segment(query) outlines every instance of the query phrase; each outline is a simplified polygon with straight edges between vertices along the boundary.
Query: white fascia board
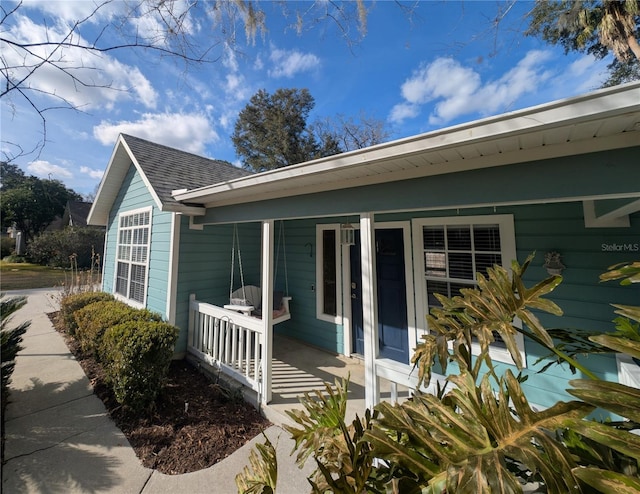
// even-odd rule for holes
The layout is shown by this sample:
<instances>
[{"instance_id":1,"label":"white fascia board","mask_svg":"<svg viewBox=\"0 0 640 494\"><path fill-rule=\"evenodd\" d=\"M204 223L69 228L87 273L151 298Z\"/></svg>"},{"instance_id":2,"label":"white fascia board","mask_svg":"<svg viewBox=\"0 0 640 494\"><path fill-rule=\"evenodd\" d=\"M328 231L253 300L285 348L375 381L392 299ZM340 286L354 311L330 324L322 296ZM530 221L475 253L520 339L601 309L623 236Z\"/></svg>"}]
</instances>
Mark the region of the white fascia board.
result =
<instances>
[{"instance_id":1,"label":"white fascia board","mask_svg":"<svg viewBox=\"0 0 640 494\"><path fill-rule=\"evenodd\" d=\"M113 150L106 169L101 180L96 196L87 218L87 224L99 226L107 226L109 212L117 194L120 186L128 168L127 164L121 162L128 161L130 157L127 150L121 147L123 140L121 134L117 140Z\"/></svg>"},{"instance_id":2,"label":"white fascia board","mask_svg":"<svg viewBox=\"0 0 640 494\"><path fill-rule=\"evenodd\" d=\"M164 204L161 209L163 211L173 212L180 213L190 216L204 216L206 212L205 208L201 206L190 206L178 203L174 204Z\"/></svg>"},{"instance_id":3,"label":"white fascia board","mask_svg":"<svg viewBox=\"0 0 640 494\"><path fill-rule=\"evenodd\" d=\"M200 188L185 192L175 193L174 198L179 201L192 202L211 202L205 198L228 191L235 191L300 177L311 177L317 174L324 174L344 168L370 164L417 154L426 151L432 152L458 146L497 140L541 130L564 126L572 126L587 121L640 110L640 83L633 83L601 90L581 96L553 102L522 110L458 125L424 134L320 159Z\"/></svg>"},{"instance_id":4,"label":"white fascia board","mask_svg":"<svg viewBox=\"0 0 640 494\"><path fill-rule=\"evenodd\" d=\"M157 194L155 190L150 183L146 175L139 164L133 153L127 144L125 139L121 137L122 144L126 149L131 159L145 186L152 197L156 206L162 211L163 205Z\"/></svg>"},{"instance_id":5,"label":"white fascia board","mask_svg":"<svg viewBox=\"0 0 640 494\"><path fill-rule=\"evenodd\" d=\"M108 221L108 216L112 206L119 191L130 164L132 162L157 206L162 211L162 204L158 196L122 135L119 135L111 157L104 175L102 179L95 199L87 218L87 223L93 225L106 226Z\"/></svg>"},{"instance_id":6,"label":"white fascia board","mask_svg":"<svg viewBox=\"0 0 640 494\"><path fill-rule=\"evenodd\" d=\"M577 155L635 146L640 140L640 132L627 132L627 133L590 140L543 146L535 149L521 150L449 162L434 164L424 167L408 168L388 174L364 175L360 177L335 181L322 181L310 184L297 185L292 181L285 183L286 187L282 187L278 189L261 187L255 184L252 189L242 188L212 196L216 200L203 203L205 208L225 206L248 202L262 201L295 195L318 193L334 190L374 185L391 181L409 180L424 177L450 173L455 173L533 161ZM291 190L293 194L288 194L286 190ZM211 198L210 194L206 197Z\"/></svg>"}]
</instances>

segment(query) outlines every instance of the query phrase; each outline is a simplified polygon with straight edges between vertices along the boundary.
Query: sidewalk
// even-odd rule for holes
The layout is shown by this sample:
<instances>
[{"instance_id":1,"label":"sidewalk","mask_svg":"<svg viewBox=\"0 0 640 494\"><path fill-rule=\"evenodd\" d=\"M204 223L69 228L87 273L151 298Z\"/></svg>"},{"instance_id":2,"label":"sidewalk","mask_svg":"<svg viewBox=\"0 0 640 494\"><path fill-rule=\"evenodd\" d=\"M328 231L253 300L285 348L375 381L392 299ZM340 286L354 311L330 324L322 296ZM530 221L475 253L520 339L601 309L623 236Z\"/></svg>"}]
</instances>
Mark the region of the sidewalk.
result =
<instances>
[{"instance_id":1,"label":"sidewalk","mask_svg":"<svg viewBox=\"0 0 640 494\"><path fill-rule=\"evenodd\" d=\"M6 413L5 463L2 470L2 492L9 494L34 493L137 493L144 494L167 493L199 493L236 494L235 476L248 462L249 453L254 443L265 441L261 435L226 459L207 469L183 475L169 476L143 467L125 437L108 416L102 403L93 393L91 386L81 367L67 349L62 337L55 331L46 314L57 310L52 290L8 291L7 296L28 295L28 303L14 315L10 328L26 320L31 320L31 325L23 339L23 350L19 353L12 379L10 401ZM310 491L306 478L314 466L309 461L303 470L298 469L292 457L293 442L285 431L276 425L264 432L277 449L279 473L278 494L297 494Z\"/></svg>"}]
</instances>

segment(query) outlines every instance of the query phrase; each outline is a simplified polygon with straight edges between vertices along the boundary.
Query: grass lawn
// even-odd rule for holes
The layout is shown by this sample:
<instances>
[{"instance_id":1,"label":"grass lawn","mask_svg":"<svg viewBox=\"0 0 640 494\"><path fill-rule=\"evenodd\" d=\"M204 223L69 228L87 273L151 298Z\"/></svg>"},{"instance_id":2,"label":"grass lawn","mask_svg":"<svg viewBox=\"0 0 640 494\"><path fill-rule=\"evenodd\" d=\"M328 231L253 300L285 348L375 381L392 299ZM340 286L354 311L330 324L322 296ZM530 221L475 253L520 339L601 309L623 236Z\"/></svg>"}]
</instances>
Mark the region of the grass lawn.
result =
<instances>
[{"instance_id":1,"label":"grass lawn","mask_svg":"<svg viewBox=\"0 0 640 494\"><path fill-rule=\"evenodd\" d=\"M8 263L0 260L0 291L23 289L44 288L58 286L62 286L65 280L65 270L32 264L26 263ZM66 275L69 279L68 271Z\"/></svg>"}]
</instances>

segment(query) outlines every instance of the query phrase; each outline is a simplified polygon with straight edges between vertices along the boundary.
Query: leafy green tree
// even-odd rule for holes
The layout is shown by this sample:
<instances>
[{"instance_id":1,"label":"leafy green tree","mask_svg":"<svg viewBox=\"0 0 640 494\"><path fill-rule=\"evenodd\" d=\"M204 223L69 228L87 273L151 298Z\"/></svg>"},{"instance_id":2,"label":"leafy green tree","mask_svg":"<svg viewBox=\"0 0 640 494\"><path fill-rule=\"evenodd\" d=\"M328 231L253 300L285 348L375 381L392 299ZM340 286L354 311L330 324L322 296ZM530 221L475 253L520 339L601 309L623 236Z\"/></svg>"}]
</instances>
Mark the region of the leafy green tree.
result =
<instances>
[{"instance_id":1,"label":"leafy green tree","mask_svg":"<svg viewBox=\"0 0 640 494\"><path fill-rule=\"evenodd\" d=\"M310 124L306 123L315 101L307 89L286 89L280 88L272 95L264 90L258 91L240 113L236 122L232 138L237 154L242 160L245 168L258 172L274 169L380 143L387 139L390 134L383 121L361 114L358 119L341 115L331 118L320 119Z\"/></svg>"},{"instance_id":2,"label":"leafy green tree","mask_svg":"<svg viewBox=\"0 0 640 494\"><path fill-rule=\"evenodd\" d=\"M81 196L72 190L65 187L63 183L57 180L41 179L31 176L18 181L13 188L5 190L4 185L0 197L0 213L4 227L10 226L15 223L17 229L23 232L27 241L43 231L57 216L61 216L68 200L81 200Z\"/></svg>"},{"instance_id":3,"label":"leafy green tree","mask_svg":"<svg viewBox=\"0 0 640 494\"><path fill-rule=\"evenodd\" d=\"M313 98L307 89L286 89L282 88L275 91L273 95L264 90L258 91L240 113L235 124L232 140L245 168L260 172L298 163L337 152L336 148L322 151L317 140L307 127L308 116L315 103Z\"/></svg>"},{"instance_id":4,"label":"leafy green tree","mask_svg":"<svg viewBox=\"0 0 640 494\"><path fill-rule=\"evenodd\" d=\"M538 0L528 15L529 26L524 34L539 37L550 44L562 46L566 52L574 51L591 53L598 58L603 58L611 52L615 57L615 61L609 65L610 77L605 86L640 79L640 46L638 42L640 35L640 5L638 0L619 1L615 0L588 0L584 1L566 0Z\"/></svg>"},{"instance_id":5,"label":"leafy green tree","mask_svg":"<svg viewBox=\"0 0 640 494\"><path fill-rule=\"evenodd\" d=\"M16 165L9 163L3 160L0 164L0 190L5 191L16 187L25 180L25 176L23 171Z\"/></svg>"}]
</instances>

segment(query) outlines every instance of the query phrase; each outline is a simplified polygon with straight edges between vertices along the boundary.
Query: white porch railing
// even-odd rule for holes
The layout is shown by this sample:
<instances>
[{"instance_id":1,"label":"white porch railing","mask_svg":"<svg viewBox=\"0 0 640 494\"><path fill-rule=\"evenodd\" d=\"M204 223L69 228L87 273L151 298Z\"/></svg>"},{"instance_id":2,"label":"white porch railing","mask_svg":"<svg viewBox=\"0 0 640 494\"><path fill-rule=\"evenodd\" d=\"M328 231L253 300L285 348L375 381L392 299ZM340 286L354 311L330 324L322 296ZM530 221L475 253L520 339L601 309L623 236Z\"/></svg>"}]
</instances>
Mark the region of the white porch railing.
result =
<instances>
[{"instance_id":1,"label":"white porch railing","mask_svg":"<svg viewBox=\"0 0 640 494\"><path fill-rule=\"evenodd\" d=\"M189 307L189 322L187 350L201 360L217 368L237 381L256 391L260 401L263 391L263 373L264 331L263 321L259 319L196 300L195 295L191 295Z\"/></svg>"},{"instance_id":2,"label":"white porch railing","mask_svg":"<svg viewBox=\"0 0 640 494\"><path fill-rule=\"evenodd\" d=\"M398 401L398 385L408 388L410 391L416 389L418 380L417 375L418 371L412 365L404 364L388 359L380 358L374 359L375 375L378 379L384 379L390 382L391 398L391 402L394 403ZM438 385L443 386L447 383L445 377L437 374L432 374L431 380L427 387L421 387L421 391L432 394L436 394Z\"/></svg>"}]
</instances>

